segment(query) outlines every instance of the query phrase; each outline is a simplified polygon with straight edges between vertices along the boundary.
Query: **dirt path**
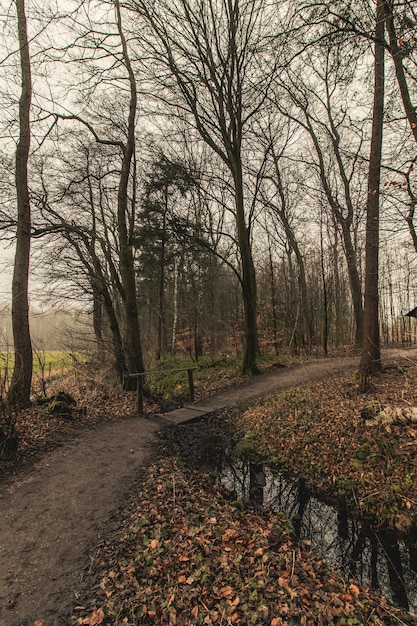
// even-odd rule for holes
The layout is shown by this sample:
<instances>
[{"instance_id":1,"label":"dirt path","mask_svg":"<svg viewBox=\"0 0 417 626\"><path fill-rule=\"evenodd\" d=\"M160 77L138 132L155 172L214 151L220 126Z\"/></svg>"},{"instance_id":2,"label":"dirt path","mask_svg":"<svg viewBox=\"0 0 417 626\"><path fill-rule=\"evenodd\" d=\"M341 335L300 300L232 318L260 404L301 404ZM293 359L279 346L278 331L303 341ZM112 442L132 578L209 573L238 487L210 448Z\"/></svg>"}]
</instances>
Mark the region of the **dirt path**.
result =
<instances>
[{"instance_id":1,"label":"dirt path","mask_svg":"<svg viewBox=\"0 0 417 626\"><path fill-rule=\"evenodd\" d=\"M325 378L338 374L358 366L358 357L349 357L351 358L324 359L314 363L297 365L287 368L278 367L260 375L246 380L241 384L226 391L202 401L173 410L159 416L171 423L178 424L197 419L209 413L225 407L232 407L241 405L248 401L273 393L291 386Z\"/></svg>"},{"instance_id":2,"label":"dirt path","mask_svg":"<svg viewBox=\"0 0 417 626\"><path fill-rule=\"evenodd\" d=\"M114 422L104 423L45 455L43 459L25 475L1 485L0 502L0 626L30 626L37 620L43 620L43 626L63 626L66 622L64 617L75 604L74 590L88 561L86 550L89 545L94 545L108 524L111 517L126 496L146 459L152 435L162 423L137 417Z\"/></svg>"},{"instance_id":3,"label":"dirt path","mask_svg":"<svg viewBox=\"0 0 417 626\"><path fill-rule=\"evenodd\" d=\"M165 421L159 418L152 420L137 417L101 424L91 430L85 431L61 447L47 453L40 462L17 477L7 479L0 486L0 626L32 626L38 619L41 626L64 626L67 622L65 617L76 602L74 593L83 571L88 564L88 548L96 544L98 537L105 535L117 510L122 504L147 461L153 436ZM277 369L255 379L248 384L220 395L204 403L208 410L237 404L286 387L326 377L357 366L358 358L324 360L313 364L284 369ZM389 358L405 357L417 359L417 350L389 352Z\"/></svg>"}]
</instances>

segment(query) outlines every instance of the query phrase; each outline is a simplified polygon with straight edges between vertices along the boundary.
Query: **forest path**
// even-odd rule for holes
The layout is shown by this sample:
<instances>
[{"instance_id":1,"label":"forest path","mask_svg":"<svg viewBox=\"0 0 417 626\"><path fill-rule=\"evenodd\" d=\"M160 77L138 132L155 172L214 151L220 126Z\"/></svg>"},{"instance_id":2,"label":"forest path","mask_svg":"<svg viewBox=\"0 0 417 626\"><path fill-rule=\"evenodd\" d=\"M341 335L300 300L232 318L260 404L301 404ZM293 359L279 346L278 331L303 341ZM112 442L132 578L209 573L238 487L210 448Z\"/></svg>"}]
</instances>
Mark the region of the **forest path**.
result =
<instances>
[{"instance_id":1,"label":"forest path","mask_svg":"<svg viewBox=\"0 0 417 626\"><path fill-rule=\"evenodd\" d=\"M111 522L112 514L127 496L146 459L152 436L162 423L142 418L128 418L115 422L104 422L89 430L84 431L60 447L46 453L42 460L13 479L8 479L1 485L0 498L0 626L30 626L38 620L42 626L62 626L67 623L64 617L76 603L74 591L88 562L87 550L97 542Z\"/></svg>"},{"instance_id":2,"label":"forest path","mask_svg":"<svg viewBox=\"0 0 417 626\"><path fill-rule=\"evenodd\" d=\"M88 564L88 549L96 544L99 538L106 535L117 521L116 516L119 507L124 503L150 457L153 435L168 421L178 423L221 408L242 404L249 400L291 386L325 378L358 366L358 357L341 359L326 359L314 363L282 369L275 369L244 384L193 406L151 419L136 417L98 424L90 430L83 431L60 447L46 453L40 461L16 476L7 478L0 484L0 626L63 626L68 623L67 617L76 603L75 591ZM385 358L417 359L417 350L389 350L384 353Z\"/></svg>"},{"instance_id":3,"label":"forest path","mask_svg":"<svg viewBox=\"0 0 417 626\"><path fill-rule=\"evenodd\" d=\"M278 366L261 375L246 379L242 384L215 395L203 401L194 403L166 413L157 415L170 422L178 424L193 420L220 409L227 407L239 406L247 402L295 385L311 382L336 375L359 366L359 357L345 357L337 358L322 359L315 362L284 367ZM392 351L395 355L400 356L400 352L407 355L412 353L408 351ZM414 354L417 358L417 349Z\"/></svg>"}]
</instances>

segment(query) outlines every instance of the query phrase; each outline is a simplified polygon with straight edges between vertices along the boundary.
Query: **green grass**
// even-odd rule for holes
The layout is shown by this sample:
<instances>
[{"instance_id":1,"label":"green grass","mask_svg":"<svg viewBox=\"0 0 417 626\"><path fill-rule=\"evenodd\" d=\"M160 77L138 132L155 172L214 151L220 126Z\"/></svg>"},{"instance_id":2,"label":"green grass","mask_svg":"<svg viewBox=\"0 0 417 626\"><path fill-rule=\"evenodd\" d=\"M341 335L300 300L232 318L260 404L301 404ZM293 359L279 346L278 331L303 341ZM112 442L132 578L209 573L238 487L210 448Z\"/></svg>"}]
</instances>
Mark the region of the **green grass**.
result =
<instances>
[{"instance_id":1,"label":"green grass","mask_svg":"<svg viewBox=\"0 0 417 626\"><path fill-rule=\"evenodd\" d=\"M82 353L71 353L63 351L38 351L33 353L33 375L41 374L42 370L47 374L49 374L49 370L53 372L60 370L66 369L74 365L74 361L84 360ZM0 352L0 375L4 376L4 371L6 367L9 380L13 372L14 364L14 352Z\"/></svg>"}]
</instances>

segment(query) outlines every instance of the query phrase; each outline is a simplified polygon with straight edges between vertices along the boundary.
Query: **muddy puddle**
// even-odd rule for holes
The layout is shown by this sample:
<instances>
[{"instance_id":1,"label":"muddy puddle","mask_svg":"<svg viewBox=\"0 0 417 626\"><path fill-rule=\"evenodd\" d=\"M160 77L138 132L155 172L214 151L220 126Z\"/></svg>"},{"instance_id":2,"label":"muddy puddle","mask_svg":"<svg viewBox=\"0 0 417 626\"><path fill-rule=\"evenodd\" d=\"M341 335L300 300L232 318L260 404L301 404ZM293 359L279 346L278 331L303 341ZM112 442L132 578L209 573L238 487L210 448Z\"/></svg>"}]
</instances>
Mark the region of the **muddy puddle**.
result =
<instances>
[{"instance_id":1,"label":"muddy puddle","mask_svg":"<svg viewBox=\"0 0 417 626\"><path fill-rule=\"evenodd\" d=\"M248 507L282 512L293 526L296 537L309 541L316 552L325 558L329 565L336 568L347 578L353 577L365 587L375 589L399 606L417 612L417 538L402 539L393 531L374 527L368 522L361 522L353 518L341 503L336 507L313 497L302 480L295 483L285 480L281 474L264 465L239 458L235 454L230 433L221 420L211 419L170 428L164 435L166 449L172 454L177 454L188 464L212 473L220 481L230 499L242 501Z\"/></svg>"}]
</instances>

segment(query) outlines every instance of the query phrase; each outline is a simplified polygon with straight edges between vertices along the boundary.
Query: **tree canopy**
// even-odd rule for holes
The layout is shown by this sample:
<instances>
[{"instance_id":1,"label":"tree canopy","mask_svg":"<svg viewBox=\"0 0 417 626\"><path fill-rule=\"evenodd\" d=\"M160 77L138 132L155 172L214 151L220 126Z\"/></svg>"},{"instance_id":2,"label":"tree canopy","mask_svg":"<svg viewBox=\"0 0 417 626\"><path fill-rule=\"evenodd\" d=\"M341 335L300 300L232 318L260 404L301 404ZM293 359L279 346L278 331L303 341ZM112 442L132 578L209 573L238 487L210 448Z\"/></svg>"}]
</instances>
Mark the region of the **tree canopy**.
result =
<instances>
[{"instance_id":1,"label":"tree canopy","mask_svg":"<svg viewBox=\"0 0 417 626\"><path fill-rule=\"evenodd\" d=\"M370 355L370 343L410 340L415 328L401 315L415 306L416 188L417 17L413 2L370 1L323 3L306 0L201 0L51 1L38 6L36 0L26 5L29 47L17 34L18 14L4 2L0 74L5 88L1 95L2 158L0 220L2 240L16 240L16 261L23 242L21 206L31 206L31 222L24 227L31 241L32 282L31 297L38 301L72 301L91 313L96 348L113 362L120 377L145 370L145 361L179 351L194 356L221 351L241 356L243 373L257 373L257 354L355 345ZM30 129L25 150L28 160L27 197L23 200L22 138L23 90L28 66L33 76ZM373 305L371 333L368 300L372 291ZM369 269L370 248L376 253L374 269ZM16 167L9 157L15 151Z\"/></svg>"}]
</instances>

